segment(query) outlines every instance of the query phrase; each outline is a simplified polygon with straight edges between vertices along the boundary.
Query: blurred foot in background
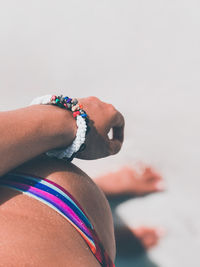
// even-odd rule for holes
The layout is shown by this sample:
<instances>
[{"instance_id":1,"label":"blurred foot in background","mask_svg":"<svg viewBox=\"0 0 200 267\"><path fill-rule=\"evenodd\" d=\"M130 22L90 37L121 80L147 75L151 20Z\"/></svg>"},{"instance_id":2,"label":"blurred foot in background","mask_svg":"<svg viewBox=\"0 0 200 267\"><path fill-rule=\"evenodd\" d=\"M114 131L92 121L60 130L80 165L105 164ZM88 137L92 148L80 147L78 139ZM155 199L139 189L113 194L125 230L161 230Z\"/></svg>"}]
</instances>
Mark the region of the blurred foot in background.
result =
<instances>
[{"instance_id":1,"label":"blurred foot in background","mask_svg":"<svg viewBox=\"0 0 200 267\"><path fill-rule=\"evenodd\" d=\"M160 174L155 171L152 167L141 166L139 170L136 170L128 166L124 166L119 171L113 172L107 174L96 178L95 182L102 190L108 197L115 196L125 195L140 196L145 195L151 193L163 191L165 189L163 180Z\"/></svg>"},{"instance_id":2,"label":"blurred foot in background","mask_svg":"<svg viewBox=\"0 0 200 267\"><path fill-rule=\"evenodd\" d=\"M125 166L118 170L119 171L109 173L96 178L94 181L102 190L108 198L124 196L134 197L137 196L143 196L148 194L153 193L164 191L165 188L162 176L151 167L142 165L139 169L134 169L129 166ZM145 250L149 249L158 244L159 240L165 233L164 229L159 227L140 226L138 227L129 227L126 225L122 225L115 228L116 242L118 247L121 247L125 248L127 243L129 244L129 248L132 247L140 247L141 250Z\"/></svg>"},{"instance_id":3,"label":"blurred foot in background","mask_svg":"<svg viewBox=\"0 0 200 267\"><path fill-rule=\"evenodd\" d=\"M115 234L117 247L118 246L125 248L127 243L129 244L127 245L133 249L137 246L141 247L141 251L145 251L157 245L161 238L165 235L165 231L163 228L144 226L135 227L131 228L126 225L121 225L123 226L119 226L115 227Z\"/></svg>"}]
</instances>

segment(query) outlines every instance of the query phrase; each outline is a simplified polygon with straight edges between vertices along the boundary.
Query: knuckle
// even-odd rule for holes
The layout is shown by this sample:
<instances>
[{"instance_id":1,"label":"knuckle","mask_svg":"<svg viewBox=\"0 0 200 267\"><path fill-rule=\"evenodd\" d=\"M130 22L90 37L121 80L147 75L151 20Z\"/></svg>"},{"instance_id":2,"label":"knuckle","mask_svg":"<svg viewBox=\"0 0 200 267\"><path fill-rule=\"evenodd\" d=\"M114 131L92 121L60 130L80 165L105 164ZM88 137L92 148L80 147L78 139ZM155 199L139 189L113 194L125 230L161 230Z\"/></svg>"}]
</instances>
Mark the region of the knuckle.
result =
<instances>
[{"instance_id":1,"label":"knuckle","mask_svg":"<svg viewBox=\"0 0 200 267\"><path fill-rule=\"evenodd\" d=\"M113 155L116 155L121 149L121 147L119 146L113 151Z\"/></svg>"},{"instance_id":2,"label":"knuckle","mask_svg":"<svg viewBox=\"0 0 200 267\"><path fill-rule=\"evenodd\" d=\"M113 155L117 154L121 149L122 145L118 142L114 147L112 147L110 154Z\"/></svg>"},{"instance_id":3,"label":"knuckle","mask_svg":"<svg viewBox=\"0 0 200 267\"><path fill-rule=\"evenodd\" d=\"M120 113L121 120L123 127L125 124L125 120L124 116Z\"/></svg>"},{"instance_id":4,"label":"knuckle","mask_svg":"<svg viewBox=\"0 0 200 267\"><path fill-rule=\"evenodd\" d=\"M110 104L109 105L110 109L114 109L113 110L115 109L114 105Z\"/></svg>"},{"instance_id":5,"label":"knuckle","mask_svg":"<svg viewBox=\"0 0 200 267\"><path fill-rule=\"evenodd\" d=\"M112 104L108 104L108 108L111 112L116 113L117 112L115 108Z\"/></svg>"},{"instance_id":6,"label":"knuckle","mask_svg":"<svg viewBox=\"0 0 200 267\"><path fill-rule=\"evenodd\" d=\"M90 96L89 99L89 100L94 102L95 100L96 102L99 101L99 98L98 98L94 96Z\"/></svg>"},{"instance_id":7,"label":"knuckle","mask_svg":"<svg viewBox=\"0 0 200 267\"><path fill-rule=\"evenodd\" d=\"M125 119L123 115L119 112L117 112L117 115L116 113L118 124L122 127L126 126L125 125Z\"/></svg>"}]
</instances>

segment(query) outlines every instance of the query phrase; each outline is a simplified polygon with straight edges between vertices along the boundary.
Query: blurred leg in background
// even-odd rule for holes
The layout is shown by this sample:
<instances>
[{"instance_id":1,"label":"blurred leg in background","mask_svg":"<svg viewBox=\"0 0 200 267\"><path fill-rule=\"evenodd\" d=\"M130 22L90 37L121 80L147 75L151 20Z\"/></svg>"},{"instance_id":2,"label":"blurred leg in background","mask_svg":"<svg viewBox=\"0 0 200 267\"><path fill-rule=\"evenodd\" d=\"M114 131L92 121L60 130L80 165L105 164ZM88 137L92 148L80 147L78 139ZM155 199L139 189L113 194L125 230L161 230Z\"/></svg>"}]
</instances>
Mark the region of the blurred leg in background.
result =
<instances>
[{"instance_id":1,"label":"blurred leg in background","mask_svg":"<svg viewBox=\"0 0 200 267\"><path fill-rule=\"evenodd\" d=\"M94 181L101 189L110 200L120 198L124 196L127 197L140 197L151 193L162 192L165 188L163 180L161 175L151 167L143 165L138 168L133 169L133 168L129 166L125 166L115 172L108 173L104 175L97 177ZM129 245L129 249L134 249L136 247L143 251L157 245L160 239L164 234L164 229L160 227L155 227L142 225L142 226L129 227L122 222L122 225L116 226L115 229L116 242L119 249L121 253L127 242Z\"/></svg>"}]
</instances>

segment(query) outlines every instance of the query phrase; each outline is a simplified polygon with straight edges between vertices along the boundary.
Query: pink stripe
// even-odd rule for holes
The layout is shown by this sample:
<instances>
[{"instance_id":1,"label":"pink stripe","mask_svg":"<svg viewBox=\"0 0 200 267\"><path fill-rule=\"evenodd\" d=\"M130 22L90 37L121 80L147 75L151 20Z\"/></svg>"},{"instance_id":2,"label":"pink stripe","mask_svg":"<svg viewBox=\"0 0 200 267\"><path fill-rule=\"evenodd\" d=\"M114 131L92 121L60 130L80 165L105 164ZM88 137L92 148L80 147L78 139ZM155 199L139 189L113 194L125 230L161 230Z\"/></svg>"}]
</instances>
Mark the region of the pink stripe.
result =
<instances>
[{"instance_id":1,"label":"pink stripe","mask_svg":"<svg viewBox=\"0 0 200 267\"><path fill-rule=\"evenodd\" d=\"M75 203L81 210L86 217L88 218L86 213L85 213L83 209L74 197L67 191L61 186L54 182L46 178L41 178L43 177L32 175L31 173L31 175L26 173L20 172L15 172L17 173L13 173L15 176L15 174L20 175L20 174L31 178L31 177L35 178L39 180L43 180L53 185L58 188L71 198ZM12 175L12 171L11 173Z\"/></svg>"},{"instance_id":2,"label":"pink stripe","mask_svg":"<svg viewBox=\"0 0 200 267\"><path fill-rule=\"evenodd\" d=\"M49 193L34 187L21 183L20 184L15 182L6 181L6 183L13 185L19 187L17 186L21 186L25 188L26 188L27 192L33 193L35 192L47 198L48 199L50 199L55 203L65 210L72 216L74 217L79 224L81 224L81 226L88 234L88 230L83 223L70 207L69 207L63 202L60 199L53 195Z\"/></svg>"},{"instance_id":3,"label":"pink stripe","mask_svg":"<svg viewBox=\"0 0 200 267\"><path fill-rule=\"evenodd\" d=\"M34 187L30 186L29 185L29 190L27 191L32 192L38 192L40 194L44 195L46 198L51 200L61 207L65 210L66 210L66 212L70 213L70 215L74 217L76 221L82 225L87 231L87 227L86 229L83 223L79 218L74 211L58 198L55 196L49 193Z\"/></svg>"},{"instance_id":4,"label":"pink stripe","mask_svg":"<svg viewBox=\"0 0 200 267\"><path fill-rule=\"evenodd\" d=\"M42 179L45 181L53 185L61 190L71 198L81 210L84 214L86 216L87 218L87 216L83 209L74 197L67 191L62 187L54 182L50 180L45 178L46 179Z\"/></svg>"}]
</instances>

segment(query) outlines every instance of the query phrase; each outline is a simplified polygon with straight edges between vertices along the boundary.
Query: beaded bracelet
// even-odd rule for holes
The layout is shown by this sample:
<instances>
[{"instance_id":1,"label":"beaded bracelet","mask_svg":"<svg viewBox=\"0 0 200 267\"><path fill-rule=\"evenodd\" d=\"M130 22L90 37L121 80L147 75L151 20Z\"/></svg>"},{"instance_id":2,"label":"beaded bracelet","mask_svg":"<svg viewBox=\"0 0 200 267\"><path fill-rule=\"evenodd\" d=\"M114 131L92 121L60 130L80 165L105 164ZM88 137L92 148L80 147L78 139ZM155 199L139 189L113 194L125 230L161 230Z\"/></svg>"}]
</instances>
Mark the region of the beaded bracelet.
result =
<instances>
[{"instance_id":1,"label":"beaded bracelet","mask_svg":"<svg viewBox=\"0 0 200 267\"><path fill-rule=\"evenodd\" d=\"M38 104L52 104L64 109L69 110L72 112L74 118L76 119L77 129L76 137L73 142L68 148L64 149L56 149L46 152L46 155L50 157L55 157L59 159L66 159L67 161L71 161L75 157L78 152L82 151L85 147L85 141L87 130L87 123L88 117L81 104L79 104L77 99L76 98L72 98L60 96L52 95L47 95L45 96L39 97L35 99L31 102L31 105Z\"/></svg>"}]
</instances>

